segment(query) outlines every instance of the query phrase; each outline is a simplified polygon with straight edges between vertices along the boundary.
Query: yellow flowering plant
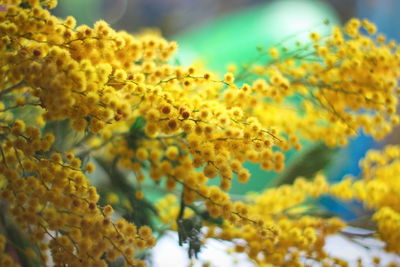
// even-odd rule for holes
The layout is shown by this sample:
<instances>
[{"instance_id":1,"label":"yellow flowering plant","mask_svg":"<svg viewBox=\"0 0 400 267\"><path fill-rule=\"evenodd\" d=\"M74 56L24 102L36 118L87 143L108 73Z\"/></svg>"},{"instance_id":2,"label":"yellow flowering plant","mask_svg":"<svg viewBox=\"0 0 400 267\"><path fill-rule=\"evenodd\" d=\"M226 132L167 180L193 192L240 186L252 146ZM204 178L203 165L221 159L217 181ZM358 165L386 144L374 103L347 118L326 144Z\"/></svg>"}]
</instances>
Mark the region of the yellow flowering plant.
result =
<instances>
[{"instance_id":1,"label":"yellow flowering plant","mask_svg":"<svg viewBox=\"0 0 400 267\"><path fill-rule=\"evenodd\" d=\"M167 228L178 231L180 245L188 242L189 257L196 257L207 237L231 241L237 253L245 253L259 266L303 266L305 259L311 259L325 266L348 266L343 259L331 256L323 248L328 235L342 232L346 224L341 218L309 212L303 204L322 195L331 195L344 200L358 200L371 210L368 220L375 223L370 234L384 242L386 251L400 254L400 186L400 146L388 146L382 151L370 151L361 163L362 175L357 179L350 177L331 185L321 173L311 179L299 178L287 180L263 191L236 201L229 193L233 179L245 184L251 177L251 172L243 166L245 162L257 163L263 170L279 172L285 169L285 150L301 150L303 141L322 142L331 147L343 146L361 131L380 141L400 121L396 111L400 70L400 49L394 41L387 42L370 21L353 19L343 27L334 26L329 36L310 35L311 47L289 50L278 47L259 51L262 59L234 73L228 72L222 77L196 66L184 67L171 62L179 45L151 32L132 35L124 31L116 32L104 21L99 21L92 27L77 24L72 16L62 19L53 16L49 10L57 5L56 0L1 0L0 20L0 266L44 266L52 263L56 266L145 266L149 251ZM148 197L147 180L165 196L155 204ZM99 177L107 178L109 187L104 188L94 185ZM218 183L209 183L214 178Z\"/></svg>"}]
</instances>

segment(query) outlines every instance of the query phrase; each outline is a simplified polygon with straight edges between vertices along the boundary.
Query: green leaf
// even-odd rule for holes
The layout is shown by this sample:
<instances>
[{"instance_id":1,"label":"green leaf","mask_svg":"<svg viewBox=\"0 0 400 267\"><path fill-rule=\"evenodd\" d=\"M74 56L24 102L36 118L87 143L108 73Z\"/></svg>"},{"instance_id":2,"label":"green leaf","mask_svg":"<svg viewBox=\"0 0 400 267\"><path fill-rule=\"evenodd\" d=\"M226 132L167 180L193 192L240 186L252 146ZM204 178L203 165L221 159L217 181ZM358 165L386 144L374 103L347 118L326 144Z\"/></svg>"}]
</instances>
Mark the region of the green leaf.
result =
<instances>
[{"instance_id":1,"label":"green leaf","mask_svg":"<svg viewBox=\"0 0 400 267\"><path fill-rule=\"evenodd\" d=\"M138 145L138 140L145 138L146 136L144 132L144 128L146 124L146 120L142 117L140 116L138 117L137 117L133 124L132 124L126 137L127 142L130 149L136 149Z\"/></svg>"},{"instance_id":2,"label":"green leaf","mask_svg":"<svg viewBox=\"0 0 400 267\"><path fill-rule=\"evenodd\" d=\"M133 124L131 126L129 132L132 133L138 132L143 130L146 124L146 120L142 117L140 116L138 117L137 117Z\"/></svg>"},{"instance_id":3,"label":"green leaf","mask_svg":"<svg viewBox=\"0 0 400 267\"><path fill-rule=\"evenodd\" d=\"M81 139L83 134L73 130L70 125L70 120L66 119L64 120L47 122L43 130L43 133L52 133L55 135L55 139L54 148L58 151L64 152L70 150L76 142L77 140Z\"/></svg>"},{"instance_id":4,"label":"green leaf","mask_svg":"<svg viewBox=\"0 0 400 267\"><path fill-rule=\"evenodd\" d=\"M145 198L141 199L137 199L135 196L136 188L132 183L129 183L125 174L117 168L118 157L115 157L113 162L108 162L100 158L96 158L96 160L100 166L104 169L108 177L114 192L120 192L129 202L133 208L133 212L126 211L122 216L129 221L134 222L136 226L140 226L147 225L153 228L152 216L158 215L157 210L152 203Z\"/></svg>"},{"instance_id":5,"label":"green leaf","mask_svg":"<svg viewBox=\"0 0 400 267\"><path fill-rule=\"evenodd\" d=\"M0 207L1 208L0 213L1 214L0 219L0 230L2 227L5 232L4 235L6 236L7 240L15 250L16 256L21 263L21 266L33 267L37 267L41 266L37 260L33 260L27 257L24 251L25 248L32 248L36 251L25 235L16 225L2 209L4 207Z\"/></svg>"},{"instance_id":6,"label":"green leaf","mask_svg":"<svg viewBox=\"0 0 400 267\"><path fill-rule=\"evenodd\" d=\"M314 177L316 173L327 167L332 161L336 152L340 149L336 148L331 148L327 146L323 143L319 143L312 146L301 153L295 158L292 161L289 165L279 177L276 180L272 186L274 187L286 184L292 184L297 177L302 177L310 179Z\"/></svg>"}]
</instances>

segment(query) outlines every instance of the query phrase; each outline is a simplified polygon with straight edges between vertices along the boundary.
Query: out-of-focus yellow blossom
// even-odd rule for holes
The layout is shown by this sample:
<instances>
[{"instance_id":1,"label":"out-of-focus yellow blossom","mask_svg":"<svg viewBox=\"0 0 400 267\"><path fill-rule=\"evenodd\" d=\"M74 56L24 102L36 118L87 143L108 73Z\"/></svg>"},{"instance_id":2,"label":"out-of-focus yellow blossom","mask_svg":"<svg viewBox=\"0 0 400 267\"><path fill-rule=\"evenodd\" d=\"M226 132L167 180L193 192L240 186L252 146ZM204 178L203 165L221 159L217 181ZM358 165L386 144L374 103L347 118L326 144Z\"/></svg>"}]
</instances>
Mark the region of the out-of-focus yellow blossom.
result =
<instances>
[{"instance_id":1,"label":"out-of-focus yellow blossom","mask_svg":"<svg viewBox=\"0 0 400 267\"><path fill-rule=\"evenodd\" d=\"M158 210L160 217L161 222L170 226L172 231L173 230L177 230L176 218L177 218L179 211L179 204L177 199L175 195L171 194L167 194L166 196L158 201L156 206ZM194 214L192 210L188 209L186 209L184 213L183 218L189 218L193 216Z\"/></svg>"},{"instance_id":2,"label":"out-of-focus yellow blossom","mask_svg":"<svg viewBox=\"0 0 400 267\"><path fill-rule=\"evenodd\" d=\"M400 173L400 146L388 145L382 151L372 150L368 151L364 159L359 162L362 170L361 179L355 179L349 178L331 188L332 194L343 200L355 199L360 201L364 204L366 208L376 211L372 218L377 223L377 237L381 238L385 242L387 250L391 252L400 253L400 247L397 240L400 236L399 224L400 214L400 185L399 181Z\"/></svg>"}]
</instances>

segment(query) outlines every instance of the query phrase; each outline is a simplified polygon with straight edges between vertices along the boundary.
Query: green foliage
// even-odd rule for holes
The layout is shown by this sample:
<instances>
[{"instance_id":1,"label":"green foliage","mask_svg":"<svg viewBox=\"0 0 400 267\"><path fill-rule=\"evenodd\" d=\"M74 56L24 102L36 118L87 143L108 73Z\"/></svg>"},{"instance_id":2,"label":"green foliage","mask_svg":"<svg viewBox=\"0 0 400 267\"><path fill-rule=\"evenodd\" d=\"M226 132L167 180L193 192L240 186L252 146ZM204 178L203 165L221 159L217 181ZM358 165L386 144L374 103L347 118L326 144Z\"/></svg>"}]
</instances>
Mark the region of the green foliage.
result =
<instances>
[{"instance_id":1,"label":"green foliage","mask_svg":"<svg viewBox=\"0 0 400 267\"><path fill-rule=\"evenodd\" d=\"M126 138L129 148L134 149L136 149L138 146L138 140L139 140L146 137L145 133L144 132L144 128L146 124L146 120L142 117L137 117L133 124L131 126L129 130L129 132Z\"/></svg>"},{"instance_id":2,"label":"green foliage","mask_svg":"<svg viewBox=\"0 0 400 267\"><path fill-rule=\"evenodd\" d=\"M310 179L314 177L316 173L324 169L331 163L339 149L336 147L332 148L327 146L323 143L318 143L311 146L300 153L297 157L293 159L289 165L284 171L276 180L273 185L274 187L286 184L292 184L296 178L300 176L305 178Z\"/></svg>"},{"instance_id":3,"label":"green foliage","mask_svg":"<svg viewBox=\"0 0 400 267\"><path fill-rule=\"evenodd\" d=\"M25 248L33 248L29 241L21 230L17 226L13 221L5 217L3 212L0 216L0 234L4 233L9 243L10 248L8 249L15 251L16 254L21 263L21 266L28 267L39 267L41 266L37 260L33 260L28 257L27 256L24 251Z\"/></svg>"},{"instance_id":4,"label":"green foliage","mask_svg":"<svg viewBox=\"0 0 400 267\"><path fill-rule=\"evenodd\" d=\"M132 212L124 208L122 215L127 221L134 222L136 226L141 226L146 225L150 226L154 229L152 218L157 215L157 211L153 204L145 198L141 199L138 199L134 196L137 189L134 185L127 180L127 175L117 168L116 165L118 158L115 158L113 162L106 162L104 159L96 158L96 160L106 173L110 181L110 187L111 192L120 193L123 197L127 199L132 208Z\"/></svg>"}]
</instances>

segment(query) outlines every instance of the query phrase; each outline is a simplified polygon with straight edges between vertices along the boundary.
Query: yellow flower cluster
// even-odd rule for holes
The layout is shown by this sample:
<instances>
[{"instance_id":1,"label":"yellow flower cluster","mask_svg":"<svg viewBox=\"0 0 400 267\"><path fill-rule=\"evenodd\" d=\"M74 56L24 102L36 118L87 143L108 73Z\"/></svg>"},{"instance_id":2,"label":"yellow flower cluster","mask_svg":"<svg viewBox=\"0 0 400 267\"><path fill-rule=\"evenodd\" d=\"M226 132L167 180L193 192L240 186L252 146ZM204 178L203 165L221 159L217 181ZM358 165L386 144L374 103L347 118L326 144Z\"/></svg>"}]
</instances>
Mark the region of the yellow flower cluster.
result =
<instances>
[{"instance_id":1,"label":"yellow flower cluster","mask_svg":"<svg viewBox=\"0 0 400 267\"><path fill-rule=\"evenodd\" d=\"M378 237L385 242L385 249L390 252L400 254L400 246L398 241L400 237L400 213L396 211L389 207L380 208L374 215L373 219L377 224Z\"/></svg>"},{"instance_id":2,"label":"yellow flower cluster","mask_svg":"<svg viewBox=\"0 0 400 267\"><path fill-rule=\"evenodd\" d=\"M0 166L0 178L5 185L0 194L1 198L10 204L9 210L17 222L29 235L31 241L39 248L42 264L47 262L46 250L50 249L53 262L76 266L88 265L93 266L107 266L105 259L110 263L122 256L129 265L142 266L143 262L134 259L135 250L154 246L155 240L149 227L145 226L138 228L121 218L115 222L109 217L114 213L111 206L100 207L97 203L99 196L95 187L90 186L80 159L71 154L64 155L49 150L54 140L54 135L48 134L41 138L39 130L31 126L26 126L21 120L16 120L12 126L1 125L1 135L5 140L0 146L0 150L3 157Z\"/></svg>"},{"instance_id":3,"label":"yellow flower cluster","mask_svg":"<svg viewBox=\"0 0 400 267\"><path fill-rule=\"evenodd\" d=\"M329 145L347 145L347 136L353 136L357 134L358 129L362 129L365 133L381 140L394 126L399 124L400 120L396 112L398 89L398 80L400 61L398 45L393 41L386 43L383 35L375 35L375 26L367 20L360 21L352 18L343 28L333 27L332 34L322 39L315 32L309 35L314 44L312 50L308 47L297 48L293 51L289 50L282 54L282 59L274 61L265 65L256 65L251 72L261 78L253 82L252 87L264 97L273 100L272 104L261 102L262 106L257 109L263 123L274 125L283 132L313 140L323 140ZM293 105L282 101L292 96L296 97L304 112L299 112ZM372 36L362 34L362 29ZM276 57L276 53L272 53L271 57ZM271 113L275 115L269 116L263 115Z\"/></svg>"},{"instance_id":4,"label":"yellow flower cluster","mask_svg":"<svg viewBox=\"0 0 400 267\"><path fill-rule=\"evenodd\" d=\"M310 216L301 215L308 212L307 200L326 194L330 194L344 200L350 200L354 199L362 201L366 207L376 211L371 220L377 221L376 236L386 243L386 251L400 253L400 248L398 244L400 226L399 222L400 214L400 190L398 181L400 166L400 146L388 146L382 151L370 150L360 164L362 168L362 179L356 180L351 177L346 177L340 182L329 185L323 175L317 175L311 182L300 177L296 179L293 185L286 185L276 188L269 189L260 194L249 195L248 199L244 202L225 203L223 209L217 210L219 198L224 199L224 195L215 193L205 202L212 209L207 209L212 217L221 217L225 219L222 225L208 224L206 238L215 238L232 241L236 244L235 251L240 253L244 252L260 266L267 263L276 266L300 266L305 259L316 260L328 266L339 265L345 267L347 263L340 259L329 256L324 250L326 236L339 232L346 224L337 218L325 219L315 216ZM170 195L160 202L159 211L163 213L162 217L163 222L174 226L179 207L175 197Z\"/></svg>"},{"instance_id":5,"label":"yellow flower cluster","mask_svg":"<svg viewBox=\"0 0 400 267\"><path fill-rule=\"evenodd\" d=\"M400 253L400 245L397 243L400 236L399 226L400 210L400 186L399 182L400 170L400 146L388 145L382 151L370 150L365 157L360 163L362 170L361 179L355 180L350 177L331 187L331 193L341 199L347 200L354 199L360 200L368 208L376 211L372 218L377 224L377 231L378 237L385 241L387 250L391 252Z\"/></svg>"},{"instance_id":6,"label":"yellow flower cluster","mask_svg":"<svg viewBox=\"0 0 400 267\"><path fill-rule=\"evenodd\" d=\"M287 185L267 190L260 194L250 195L245 202L234 202L234 204L225 204L222 210L214 215L212 209L207 209L212 217L221 216L224 220L222 225L207 224L206 238L217 238L234 242L236 252L245 253L260 266L264 264L272 264L272 266L300 266L305 259L317 260L329 266L341 260L329 256L324 250L326 236L337 232L345 226L344 222L336 218L326 219L315 216L303 216L301 211L307 211L307 207L299 206L311 198L315 198L329 192L329 186L325 179L322 175L317 175L313 181L308 181L303 178L298 178L293 185ZM170 195L160 201L158 207L163 222L176 228L175 221L179 208L176 198ZM213 199L205 201L211 206Z\"/></svg>"},{"instance_id":7,"label":"yellow flower cluster","mask_svg":"<svg viewBox=\"0 0 400 267\"><path fill-rule=\"evenodd\" d=\"M155 36L134 37L124 32L117 33L103 21L96 22L93 29L83 25L77 27L74 17L68 17L63 21L51 15L49 11L40 7L40 1L29 1L30 9L23 8L18 5L23 1L13 1L12 5L7 5L7 11L0 14L0 31L3 36L0 40L2 73L7 72L7 83L17 87L24 87L25 102L34 97L38 99L41 107L46 110L43 115L45 120L63 119L67 118L71 119L73 128L78 131L83 131L88 128L92 133L99 133L107 123L120 120L130 116L132 112L132 100L138 92L137 87L146 88L142 85L145 73L156 73L148 77L155 81L171 70L168 66L164 69L154 67L156 61L166 62L176 48L175 43L169 43Z\"/></svg>"},{"instance_id":8,"label":"yellow flower cluster","mask_svg":"<svg viewBox=\"0 0 400 267\"><path fill-rule=\"evenodd\" d=\"M189 218L193 213L184 211L187 206L202 203L210 219L223 218L223 223L219 230L210 224L208 236L224 239L242 239L245 244L238 244L237 250L246 252L258 263L297 266L304 257L328 262L341 262L327 256L322 249L326 235L337 231L344 225L341 221L293 214L293 210L309 198L332 192L347 199L358 197L375 209L382 208L376 216L382 237L394 228L399 205L396 181L385 178L396 175L398 151L392 148L384 158L371 156L364 171L368 178L359 185L348 180L330 189L324 178L319 175L312 183L300 178L292 185L268 190L245 203L232 201L228 192L234 179L246 184L251 175L242 165L246 162L256 163L266 170L283 171L285 159L282 151L301 148L300 138L325 141L329 145L343 145L360 129L376 138L384 137L400 119L395 115L398 95L397 82L399 75L399 49L395 43L386 43L383 37L374 38L360 34L361 25L372 35L376 27L368 21L351 20L343 29L334 27L332 36L325 39L313 33L314 50L307 54L295 53L280 61L280 51L275 47L268 52L273 60L270 64L252 67L247 71L260 77L247 82L245 73L227 73L221 78L194 66L185 68L171 64L170 60L177 48L177 43L167 41L154 32L146 32L133 36L125 32L116 32L103 21L99 21L91 28L85 25L77 26L74 18L58 19L48 9L56 6L56 1L22 0L4 1L6 10L0 14L0 197L8 204L8 211L37 247L38 257L44 265L48 260L47 250L51 250L51 259L55 264L73 266L104 266L122 257L126 265L143 266L145 262L135 259L136 251L154 246L155 242L150 226L138 227L115 214L111 206L100 207L98 190L90 184L86 174L96 171L93 162L86 163L87 156L95 154L103 160L114 161L116 168L124 167L134 173L139 184L148 176L156 183L170 190L181 190L182 202L179 209L174 197L168 197L158 204L161 221L179 227L175 222L178 217ZM69 147L74 152L58 151L54 143L66 141L48 131L52 122L69 121L71 127L64 130L83 138ZM300 98L299 106L290 105L285 99ZM147 196L139 190L134 193L137 201ZM210 179L219 178L219 186L210 186ZM391 240L388 244L391 250L398 251ZM118 203L118 197L111 195L110 200ZM23 120L20 110L28 114ZM384 193L392 194L387 198L381 198ZM366 195L375 196L367 200Z\"/></svg>"},{"instance_id":9,"label":"yellow flower cluster","mask_svg":"<svg viewBox=\"0 0 400 267\"><path fill-rule=\"evenodd\" d=\"M222 228L218 231L213 227L208 233L208 237L215 237L227 240L242 240L237 242L235 251L240 252L244 252L260 266L267 263L276 266L300 266L305 259L312 259L327 264L335 260L327 254L323 248L325 241L325 237L338 231L344 227L344 223L340 220L336 218L330 219L325 219L317 217L301 215L301 211L307 211L307 208L299 206L311 197L316 197L329 192L329 186L324 177L321 174L312 181L308 181L303 178L298 178L293 185L285 185L277 188L269 189L262 193L251 196L245 207L247 217L256 219L257 228L250 224L239 227L228 222L224 222ZM278 234L274 236L267 230L272 228Z\"/></svg>"}]
</instances>

